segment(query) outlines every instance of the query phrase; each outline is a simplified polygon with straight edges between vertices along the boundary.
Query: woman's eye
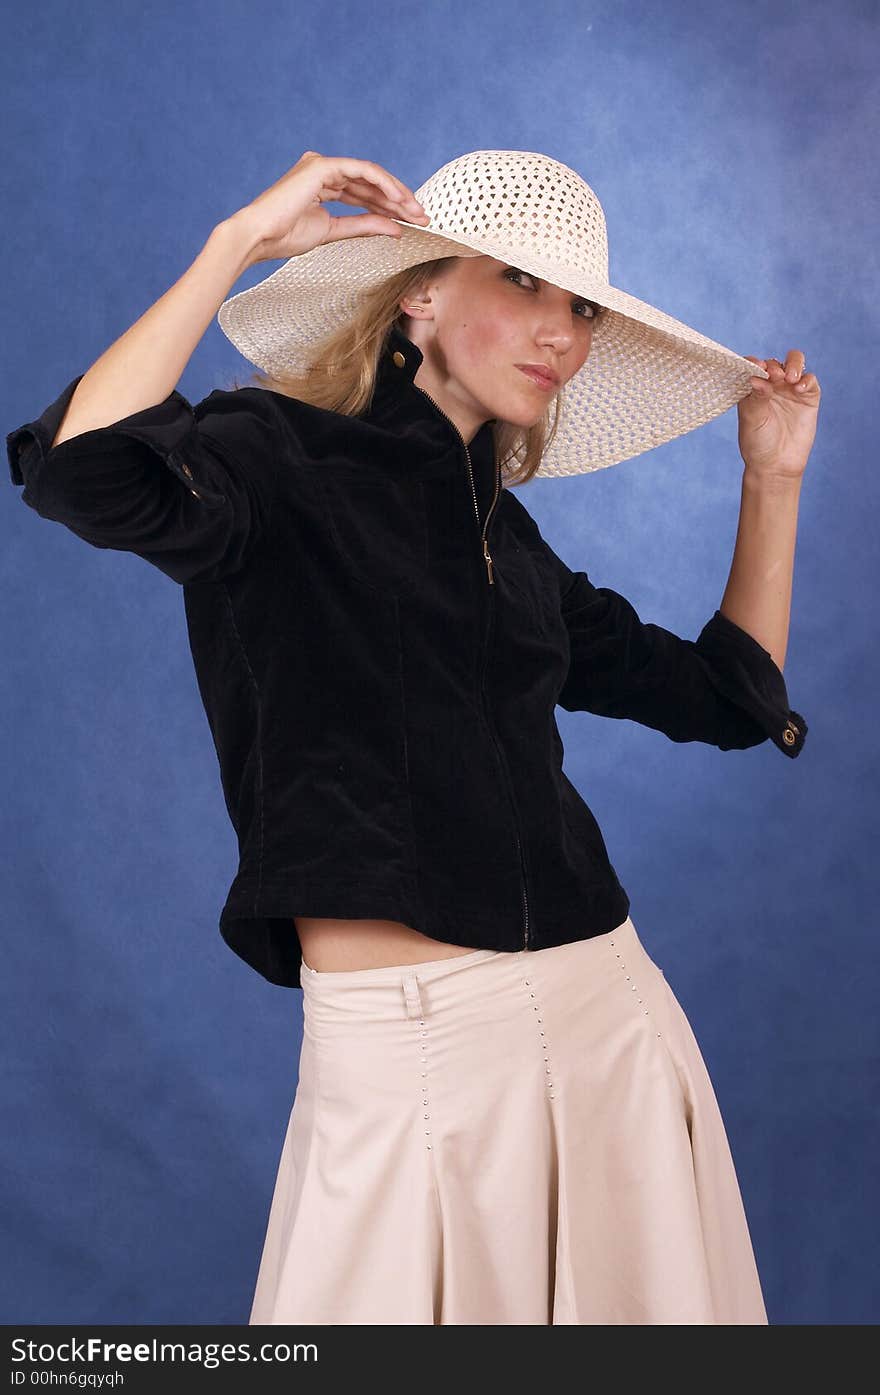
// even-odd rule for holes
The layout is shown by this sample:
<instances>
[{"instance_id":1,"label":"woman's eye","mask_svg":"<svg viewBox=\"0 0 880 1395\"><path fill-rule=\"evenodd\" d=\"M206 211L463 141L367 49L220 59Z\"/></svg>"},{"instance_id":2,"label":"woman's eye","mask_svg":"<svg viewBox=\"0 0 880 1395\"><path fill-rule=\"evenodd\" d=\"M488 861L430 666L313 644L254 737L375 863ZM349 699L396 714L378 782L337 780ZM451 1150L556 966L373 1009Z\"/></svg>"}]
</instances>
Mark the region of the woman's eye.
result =
<instances>
[{"instance_id":1,"label":"woman's eye","mask_svg":"<svg viewBox=\"0 0 880 1395\"><path fill-rule=\"evenodd\" d=\"M516 284L520 284L518 278L526 277L534 283L535 279L530 273L526 273L516 268L509 268L504 274L506 279L510 280ZM589 319L593 319L596 313L593 307L588 301L577 302L577 314L582 318Z\"/></svg>"},{"instance_id":2,"label":"woman's eye","mask_svg":"<svg viewBox=\"0 0 880 1395\"><path fill-rule=\"evenodd\" d=\"M515 268L511 268L505 272L505 278L513 280L520 277L528 276L530 280L534 281L534 277L529 274Z\"/></svg>"}]
</instances>

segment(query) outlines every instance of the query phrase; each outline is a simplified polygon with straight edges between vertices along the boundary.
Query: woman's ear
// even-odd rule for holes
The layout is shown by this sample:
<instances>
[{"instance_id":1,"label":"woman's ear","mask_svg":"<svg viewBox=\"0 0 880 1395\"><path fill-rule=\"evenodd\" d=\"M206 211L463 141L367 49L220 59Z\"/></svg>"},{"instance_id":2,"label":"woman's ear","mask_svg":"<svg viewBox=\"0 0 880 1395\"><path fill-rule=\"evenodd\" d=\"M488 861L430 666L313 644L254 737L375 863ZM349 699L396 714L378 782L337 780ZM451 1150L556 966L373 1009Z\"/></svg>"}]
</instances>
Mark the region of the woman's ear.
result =
<instances>
[{"instance_id":1,"label":"woman's ear","mask_svg":"<svg viewBox=\"0 0 880 1395\"><path fill-rule=\"evenodd\" d=\"M426 286L418 286L401 299L400 306L402 314L408 318L419 318L421 313L430 302L430 296Z\"/></svg>"}]
</instances>

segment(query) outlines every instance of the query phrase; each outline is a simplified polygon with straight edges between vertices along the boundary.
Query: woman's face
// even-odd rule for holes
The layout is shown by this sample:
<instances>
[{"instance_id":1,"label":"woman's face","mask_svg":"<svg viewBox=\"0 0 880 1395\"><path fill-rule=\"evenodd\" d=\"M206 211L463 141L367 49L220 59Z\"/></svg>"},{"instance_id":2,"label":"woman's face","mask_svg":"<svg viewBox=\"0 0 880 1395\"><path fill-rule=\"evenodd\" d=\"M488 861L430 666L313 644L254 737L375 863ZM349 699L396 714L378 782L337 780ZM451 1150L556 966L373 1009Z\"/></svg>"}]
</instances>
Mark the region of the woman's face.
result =
<instances>
[{"instance_id":1,"label":"woman's face","mask_svg":"<svg viewBox=\"0 0 880 1395\"><path fill-rule=\"evenodd\" d=\"M540 419L558 391L583 365L590 351L593 329L591 303L549 282L543 282L503 261L483 255L457 258L428 279L424 292L406 298L401 307L408 317L401 326L425 357L414 379L417 386L422 387L455 422L467 442L485 421L495 418L528 428ZM544 365L557 373L559 381L550 388L539 385L518 366L528 364Z\"/></svg>"}]
</instances>

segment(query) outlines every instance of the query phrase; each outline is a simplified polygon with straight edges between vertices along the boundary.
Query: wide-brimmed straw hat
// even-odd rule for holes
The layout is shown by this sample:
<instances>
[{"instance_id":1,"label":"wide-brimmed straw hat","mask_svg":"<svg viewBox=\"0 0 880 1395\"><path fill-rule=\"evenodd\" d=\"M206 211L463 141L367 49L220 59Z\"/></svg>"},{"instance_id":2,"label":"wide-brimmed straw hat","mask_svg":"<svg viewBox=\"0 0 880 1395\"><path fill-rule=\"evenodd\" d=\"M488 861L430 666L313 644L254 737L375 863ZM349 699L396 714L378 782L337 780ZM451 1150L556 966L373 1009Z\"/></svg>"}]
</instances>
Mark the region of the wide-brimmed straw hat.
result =
<instances>
[{"instance_id":1,"label":"wide-brimmed straw hat","mask_svg":"<svg viewBox=\"0 0 880 1395\"><path fill-rule=\"evenodd\" d=\"M610 284L606 222L598 196L575 170L541 153L512 150L472 151L448 162L414 191L430 218L430 227L396 219L403 231L399 238L379 234L334 241L292 258L258 284L225 300L218 311L219 326L242 355L266 373L306 373L319 343L353 317L366 290L414 264L451 256L488 255L607 308L595 322L590 351L583 367L561 388L562 412L556 435L544 454L538 475L570 475L606 467L630 458L707 423L746 396L753 376L769 377L764 369L660 310Z\"/></svg>"}]
</instances>

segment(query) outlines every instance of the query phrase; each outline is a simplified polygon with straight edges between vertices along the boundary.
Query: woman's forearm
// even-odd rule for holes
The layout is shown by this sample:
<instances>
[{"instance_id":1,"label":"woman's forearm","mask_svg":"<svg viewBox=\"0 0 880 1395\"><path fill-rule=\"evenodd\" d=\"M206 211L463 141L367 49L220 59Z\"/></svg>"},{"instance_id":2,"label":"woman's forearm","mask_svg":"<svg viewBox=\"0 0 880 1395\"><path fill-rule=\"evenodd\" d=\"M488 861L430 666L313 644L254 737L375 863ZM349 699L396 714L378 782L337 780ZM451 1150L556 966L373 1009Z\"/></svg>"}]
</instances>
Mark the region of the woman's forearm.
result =
<instances>
[{"instance_id":1,"label":"woman's forearm","mask_svg":"<svg viewBox=\"0 0 880 1395\"><path fill-rule=\"evenodd\" d=\"M106 426L162 401L175 389L195 349L239 276L248 267L256 242L246 220L234 216L215 227L194 262L168 290L95 361L79 382L52 445L84 432Z\"/></svg>"},{"instance_id":2,"label":"woman's forearm","mask_svg":"<svg viewBox=\"0 0 880 1395\"><path fill-rule=\"evenodd\" d=\"M801 480L753 480L745 470L743 477L740 512L735 547L728 582L719 608L725 616L747 632L770 653L779 670L783 669L788 641L800 489Z\"/></svg>"}]
</instances>

